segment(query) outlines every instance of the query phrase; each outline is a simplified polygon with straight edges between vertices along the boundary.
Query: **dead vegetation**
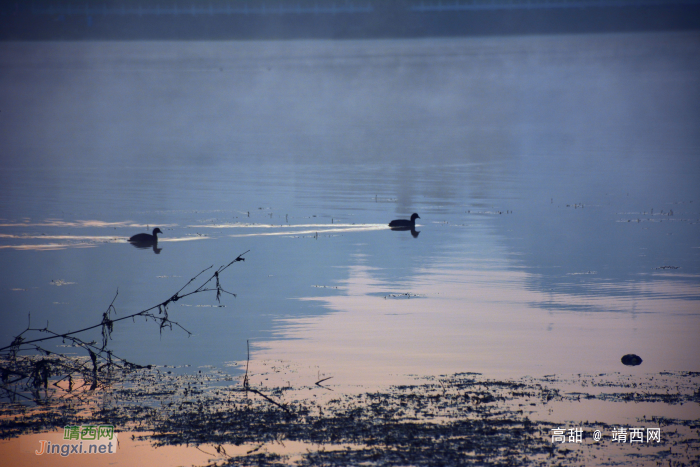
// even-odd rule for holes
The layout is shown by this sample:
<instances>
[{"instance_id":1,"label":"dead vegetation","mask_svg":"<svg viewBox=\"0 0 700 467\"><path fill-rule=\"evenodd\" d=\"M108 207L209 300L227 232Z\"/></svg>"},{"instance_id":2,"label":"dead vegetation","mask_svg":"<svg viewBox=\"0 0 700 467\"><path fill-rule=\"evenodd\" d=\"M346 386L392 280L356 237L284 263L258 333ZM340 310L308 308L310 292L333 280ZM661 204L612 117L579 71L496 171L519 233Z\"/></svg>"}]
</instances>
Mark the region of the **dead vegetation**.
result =
<instances>
[{"instance_id":1,"label":"dead vegetation","mask_svg":"<svg viewBox=\"0 0 700 467\"><path fill-rule=\"evenodd\" d=\"M75 331L60 333L52 331L48 324L42 328L32 328L30 316L27 328L15 337L10 344L0 349L0 400L16 402L22 399L37 404L47 404L59 391L62 397L79 397L85 389L92 391L111 386L115 374L145 368L140 365L115 356L108 346L115 324L121 321L140 318L158 323L160 333L167 328L172 330L174 325L190 335L188 330L169 317L168 308L170 304L195 294L214 292L218 303L222 294L236 295L222 288L219 276L234 263L245 260L246 251L227 264L220 267L210 276L196 287L192 286L205 272L211 270L213 266L206 268L191 279L179 290L162 302L141 311L118 318L115 303L118 296L117 292L98 323ZM72 349L82 349L85 353L85 357L70 357L49 349L44 344L54 341L67 342ZM101 330L101 342L84 340L83 336L96 329Z\"/></svg>"},{"instance_id":2,"label":"dead vegetation","mask_svg":"<svg viewBox=\"0 0 700 467\"><path fill-rule=\"evenodd\" d=\"M666 464L691 465L700 461L700 421L657 417L645 420L642 425L662 427L661 443L630 451L605 440L594 443L588 430L581 445L552 443L552 429L573 424L568 420L544 421L539 417L555 403L580 404L583 399L621 404L652 402L664 405L699 404L698 373L669 373L636 387L615 375L588 376L569 381L550 377L512 381L488 380L477 374L469 373L425 379L415 384L381 388L357 394L344 393L340 387L324 388L310 381L308 385L276 387L246 385L244 374L236 377L214 368L181 374L170 368L152 366L114 375L111 386L84 392L80 398L55 398L42 406L3 404L0 408L0 432L4 438L85 423L110 423L122 432L144 432L155 449L167 445L190 445L213 453L218 465L363 465L386 466L413 465L590 465L611 457L616 465ZM596 428L609 433L616 425L590 421L583 424L585 430ZM573 384L588 388L590 392L569 392L563 388ZM305 448L291 453L286 446L297 443Z\"/></svg>"}]
</instances>

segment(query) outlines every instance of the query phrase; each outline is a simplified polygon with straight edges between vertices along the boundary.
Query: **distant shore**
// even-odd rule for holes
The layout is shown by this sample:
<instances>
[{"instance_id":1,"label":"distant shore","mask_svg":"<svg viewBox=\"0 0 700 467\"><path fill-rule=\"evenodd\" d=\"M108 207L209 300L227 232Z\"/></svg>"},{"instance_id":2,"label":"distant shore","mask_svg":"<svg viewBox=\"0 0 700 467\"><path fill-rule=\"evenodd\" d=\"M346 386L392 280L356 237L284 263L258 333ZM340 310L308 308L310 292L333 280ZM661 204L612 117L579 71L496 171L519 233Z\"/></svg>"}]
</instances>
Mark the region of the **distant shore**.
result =
<instances>
[{"instance_id":1,"label":"distant shore","mask_svg":"<svg viewBox=\"0 0 700 467\"><path fill-rule=\"evenodd\" d=\"M588 0L562 2L525 0L518 2L507 2L503 0L462 0L450 2L403 0L378 1L368 0L325 1L301 0L270 0L266 2L252 2L225 0L186 2L175 0L148 1L112 0L73 3L69 1L45 0L33 2L0 2L0 40L228 40L333 39L446 37L502 35L700 30L700 1L655 2L651 1L631 1L611 2Z\"/></svg>"}]
</instances>

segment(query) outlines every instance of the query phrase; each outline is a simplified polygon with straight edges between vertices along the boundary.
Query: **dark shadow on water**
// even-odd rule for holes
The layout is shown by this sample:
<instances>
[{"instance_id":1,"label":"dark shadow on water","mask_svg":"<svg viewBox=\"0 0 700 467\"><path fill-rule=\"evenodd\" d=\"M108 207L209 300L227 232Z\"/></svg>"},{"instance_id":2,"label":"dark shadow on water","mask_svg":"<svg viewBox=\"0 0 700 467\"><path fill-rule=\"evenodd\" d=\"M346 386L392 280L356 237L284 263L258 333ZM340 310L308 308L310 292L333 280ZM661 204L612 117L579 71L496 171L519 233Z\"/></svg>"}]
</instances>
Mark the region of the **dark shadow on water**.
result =
<instances>
[{"instance_id":1,"label":"dark shadow on water","mask_svg":"<svg viewBox=\"0 0 700 467\"><path fill-rule=\"evenodd\" d=\"M391 227L392 232L393 231L410 231L413 238L417 238L420 233L420 231L416 231L414 227Z\"/></svg>"},{"instance_id":2,"label":"dark shadow on water","mask_svg":"<svg viewBox=\"0 0 700 467\"><path fill-rule=\"evenodd\" d=\"M147 249L152 248L153 252L156 254L160 254L162 248L158 248L158 246L157 241L149 243L129 242L131 245L139 249Z\"/></svg>"}]
</instances>

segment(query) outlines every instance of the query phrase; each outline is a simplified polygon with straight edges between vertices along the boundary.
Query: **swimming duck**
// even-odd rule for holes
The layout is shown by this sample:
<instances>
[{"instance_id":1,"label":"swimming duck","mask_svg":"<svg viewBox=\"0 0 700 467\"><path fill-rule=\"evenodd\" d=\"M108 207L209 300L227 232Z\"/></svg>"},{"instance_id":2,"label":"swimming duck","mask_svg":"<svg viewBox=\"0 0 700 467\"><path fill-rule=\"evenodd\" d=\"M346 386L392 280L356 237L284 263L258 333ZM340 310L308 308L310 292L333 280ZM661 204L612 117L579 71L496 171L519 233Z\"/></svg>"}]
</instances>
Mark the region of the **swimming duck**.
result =
<instances>
[{"instance_id":1,"label":"swimming duck","mask_svg":"<svg viewBox=\"0 0 700 467\"><path fill-rule=\"evenodd\" d=\"M129 238L129 242L133 243L150 245L151 244L156 244L158 241L157 234L162 234L162 231L158 228L154 228L152 236L151 234L143 233L137 234Z\"/></svg>"},{"instance_id":2,"label":"swimming duck","mask_svg":"<svg viewBox=\"0 0 700 467\"><path fill-rule=\"evenodd\" d=\"M415 229L415 219L420 218L417 213L413 213L410 220L401 219L397 220L393 220L389 223L389 227L394 228L406 228Z\"/></svg>"}]
</instances>

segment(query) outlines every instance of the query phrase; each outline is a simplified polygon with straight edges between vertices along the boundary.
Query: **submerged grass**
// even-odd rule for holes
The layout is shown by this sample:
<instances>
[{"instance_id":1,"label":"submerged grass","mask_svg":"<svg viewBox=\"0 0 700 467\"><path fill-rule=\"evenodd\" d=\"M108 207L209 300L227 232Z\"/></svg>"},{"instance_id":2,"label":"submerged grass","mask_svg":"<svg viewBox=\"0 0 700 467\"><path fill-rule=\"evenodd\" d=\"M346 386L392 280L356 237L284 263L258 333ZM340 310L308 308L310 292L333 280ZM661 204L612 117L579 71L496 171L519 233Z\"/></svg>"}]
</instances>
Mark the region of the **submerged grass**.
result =
<instances>
[{"instance_id":1,"label":"submerged grass","mask_svg":"<svg viewBox=\"0 0 700 467\"><path fill-rule=\"evenodd\" d=\"M386 466L413 465L586 465L602 463L620 465L697 465L700 460L700 421L665 418L645 419L645 427L661 427L661 442L622 446L607 439L597 442L592 439L592 430L585 433L581 443L552 443L552 429L575 425L572 421L551 419L551 404L593 400L616 404L633 404L640 401L656 403L664 407L681 404L699 404L698 373L669 373L648 378L645 384L630 383L618 375L581 376L569 380L555 377L529 378L513 381L489 380L473 372L423 380L415 384L380 388L352 394L339 387L325 388L315 385L292 387L246 387L240 379L212 368L186 375L163 367L134 369L113 375L113 385L97 390L84 390L78 397L70 391L56 392L50 402L42 406L5 401L0 407L0 435L5 438L72 425L102 423L114 425L118 431L145 431L154 448L167 445L203 446L216 453L216 465L363 465ZM608 434L616 426L598 422L594 426Z\"/></svg>"}]
</instances>

